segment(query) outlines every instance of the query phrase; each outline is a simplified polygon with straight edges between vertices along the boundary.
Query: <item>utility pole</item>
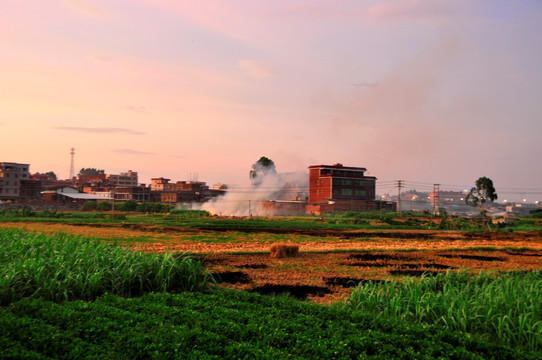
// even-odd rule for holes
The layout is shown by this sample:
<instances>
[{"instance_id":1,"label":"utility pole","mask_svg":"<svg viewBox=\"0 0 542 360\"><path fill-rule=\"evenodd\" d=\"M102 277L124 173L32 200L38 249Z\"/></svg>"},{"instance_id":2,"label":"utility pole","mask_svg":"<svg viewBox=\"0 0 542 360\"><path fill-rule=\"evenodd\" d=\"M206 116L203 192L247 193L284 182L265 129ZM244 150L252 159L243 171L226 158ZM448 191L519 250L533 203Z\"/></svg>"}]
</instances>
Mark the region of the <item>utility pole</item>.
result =
<instances>
[{"instance_id":1,"label":"utility pole","mask_svg":"<svg viewBox=\"0 0 542 360\"><path fill-rule=\"evenodd\" d=\"M397 211L400 218L401 216L401 189L404 184L404 181L402 180L397 180L398 193L397 202Z\"/></svg>"},{"instance_id":2,"label":"utility pole","mask_svg":"<svg viewBox=\"0 0 542 360\"><path fill-rule=\"evenodd\" d=\"M72 146L70 153L71 157L70 170L70 181L73 183L71 184L75 184L74 179L75 175L74 164L74 160L75 150Z\"/></svg>"},{"instance_id":3,"label":"utility pole","mask_svg":"<svg viewBox=\"0 0 542 360\"><path fill-rule=\"evenodd\" d=\"M440 184L434 184L433 195L434 193L433 200L433 215L438 215L439 213L440 205L440 201L439 196L440 190L439 188Z\"/></svg>"}]
</instances>

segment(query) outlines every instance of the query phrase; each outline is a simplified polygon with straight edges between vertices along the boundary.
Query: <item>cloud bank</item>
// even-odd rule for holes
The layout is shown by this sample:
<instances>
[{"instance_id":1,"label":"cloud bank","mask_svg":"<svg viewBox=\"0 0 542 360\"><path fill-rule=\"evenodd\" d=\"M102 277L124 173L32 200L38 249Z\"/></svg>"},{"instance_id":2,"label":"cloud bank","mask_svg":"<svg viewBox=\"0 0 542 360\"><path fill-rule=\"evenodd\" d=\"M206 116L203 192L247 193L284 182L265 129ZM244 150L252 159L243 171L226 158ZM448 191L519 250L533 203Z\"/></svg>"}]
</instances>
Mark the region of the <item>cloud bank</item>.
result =
<instances>
[{"instance_id":1,"label":"cloud bank","mask_svg":"<svg viewBox=\"0 0 542 360\"><path fill-rule=\"evenodd\" d=\"M154 153L130 149L121 148L119 149L114 149L113 152L122 154L137 155L154 155Z\"/></svg>"},{"instance_id":2,"label":"cloud bank","mask_svg":"<svg viewBox=\"0 0 542 360\"><path fill-rule=\"evenodd\" d=\"M125 128L103 127L54 127L54 129L63 130L73 131L86 133L103 134L114 134L135 135L141 135L145 134L145 133Z\"/></svg>"}]
</instances>

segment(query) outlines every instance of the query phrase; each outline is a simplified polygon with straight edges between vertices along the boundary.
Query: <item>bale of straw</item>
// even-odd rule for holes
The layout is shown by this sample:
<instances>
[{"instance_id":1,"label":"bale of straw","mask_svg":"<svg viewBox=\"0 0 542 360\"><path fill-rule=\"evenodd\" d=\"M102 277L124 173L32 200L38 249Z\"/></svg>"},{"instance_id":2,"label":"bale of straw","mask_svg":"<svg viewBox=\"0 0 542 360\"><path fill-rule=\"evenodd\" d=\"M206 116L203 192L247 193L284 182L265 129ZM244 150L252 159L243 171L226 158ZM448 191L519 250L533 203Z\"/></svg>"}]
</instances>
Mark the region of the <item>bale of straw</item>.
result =
<instances>
[{"instance_id":1,"label":"bale of straw","mask_svg":"<svg viewBox=\"0 0 542 360\"><path fill-rule=\"evenodd\" d=\"M276 258L295 257L299 255L299 246L297 245L283 244L273 244L270 249L270 253L271 257Z\"/></svg>"}]
</instances>

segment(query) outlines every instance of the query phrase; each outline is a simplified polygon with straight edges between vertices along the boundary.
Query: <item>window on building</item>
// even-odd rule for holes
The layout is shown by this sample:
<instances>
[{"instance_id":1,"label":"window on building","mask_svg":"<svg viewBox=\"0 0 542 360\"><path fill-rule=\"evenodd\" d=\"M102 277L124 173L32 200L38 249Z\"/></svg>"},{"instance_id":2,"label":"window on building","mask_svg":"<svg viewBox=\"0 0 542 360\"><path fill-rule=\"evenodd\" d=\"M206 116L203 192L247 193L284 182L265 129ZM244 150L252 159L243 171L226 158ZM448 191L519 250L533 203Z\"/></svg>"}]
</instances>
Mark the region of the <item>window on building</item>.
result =
<instances>
[{"instance_id":1,"label":"window on building","mask_svg":"<svg viewBox=\"0 0 542 360\"><path fill-rule=\"evenodd\" d=\"M349 186L352 185L352 180L348 179L342 179L341 184L342 182L342 186L343 185Z\"/></svg>"},{"instance_id":2,"label":"window on building","mask_svg":"<svg viewBox=\"0 0 542 360\"><path fill-rule=\"evenodd\" d=\"M358 196L366 196L366 191L364 190L355 190L355 195Z\"/></svg>"},{"instance_id":3,"label":"window on building","mask_svg":"<svg viewBox=\"0 0 542 360\"><path fill-rule=\"evenodd\" d=\"M372 184L373 183L369 180L356 180L355 185L358 186L371 186Z\"/></svg>"},{"instance_id":4,"label":"window on building","mask_svg":"<svg viewBox=\"0 0 542 360\"><path fill-rule=\"evenodd\" d=\"M341 195L352 195L352 189L347 188L343 188L342 190L341 188Z\"/></svg>"}]
</instances>

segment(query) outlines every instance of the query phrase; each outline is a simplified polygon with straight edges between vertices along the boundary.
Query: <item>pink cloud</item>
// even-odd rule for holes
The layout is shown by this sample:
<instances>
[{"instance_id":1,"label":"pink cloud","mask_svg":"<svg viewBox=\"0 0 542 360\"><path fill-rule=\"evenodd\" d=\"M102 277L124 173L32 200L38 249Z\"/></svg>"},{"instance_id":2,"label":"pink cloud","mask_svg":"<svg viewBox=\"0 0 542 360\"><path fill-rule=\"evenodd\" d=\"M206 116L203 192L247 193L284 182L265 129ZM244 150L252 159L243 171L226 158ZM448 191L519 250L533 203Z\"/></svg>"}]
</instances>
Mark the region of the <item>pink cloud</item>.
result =
<instances>
[{"instance_id":1,"label":"pink cloud","mask_svg":"<svg viewBox=\"0 0 542 360\"><path fill-rule=\"evenodd\" d=\"M238 62L239 67L244 70L247 75L253 78L258 79L265 79L270 77L275 74L275 70L268 64L264 62L249 59L245 59Z\"/></svg>"},{"instance_id":2,"label":"pink cloud","mask_svg":"<svg viewBox=\"0 0 542 360\"><path fill-rule=\"evenodd\" d=\"M64 2L68 8L75 12L80 14L86 16L102 20L109 20L110 14L106 10L99 6L94 3L82 0L64 0Z\"/></svg>"},{"instance_id":3,"label":"pink cloud","mask_svg":"<svg viewBox=\"0 0 542 360\"><path fill-rule=\"evenodd\" d=\"M381 1L371 6L364 5L360 2L353 2L349 3L343 2L331 3L294 3L268 10L266 14L274 17L299 18L303 19L352 20L356 20L367 23L375 23L406 22L410 21L417 22L425 22L442 21L448 19L455 19L465 15L464 12L470 9L469 3L462 0L447 1L441 0L394 0L392 1Z\"/></svg>"},{"instance_id":4,"label":"pink cloud","mask_svg":"<svg viewBox=\"0 0 542 360\"><path fill-rule=\"evenodd\" d=\"M401 1L393 2L372 6L362 12L364 19L370 22L391 22L414 21L436 21L454 17L458 14L457 5L462 1L453 2L434 0L405 0Z\"/></svg>"},{"instance_id":5,"label":"pink cloud","mask_svg":"<svg viewBox=\"0 0 542 360\"><path fill-rule=\"evenodd\" d=\"M57 126L59 127L54 127L54 129L74 131L86 133L103 134L115 134L136 135L142 135L146 133L130 129L125 128L109 127L75 127Z\"/></svg>"},{"instance_id":6,"label":"pink cloud","mask_svg":"<svg viewBox=\"0 0 542 360\"><path fill-rule=\"evenodd\" d=\"M258 46L261 46L262 37L268 33L268 29L261 26L263 10L267 5L256 1L234 1L228 2L216 0L211 0L203 2L192 1L188 2L168 0L159 1L151 0L132 0L143 4L152 8L160 8L170 13L174 13L182 17L182 22L188 22L197 27L209 32L233 39L237 41Z\"/></svg>"}]
</instances>

